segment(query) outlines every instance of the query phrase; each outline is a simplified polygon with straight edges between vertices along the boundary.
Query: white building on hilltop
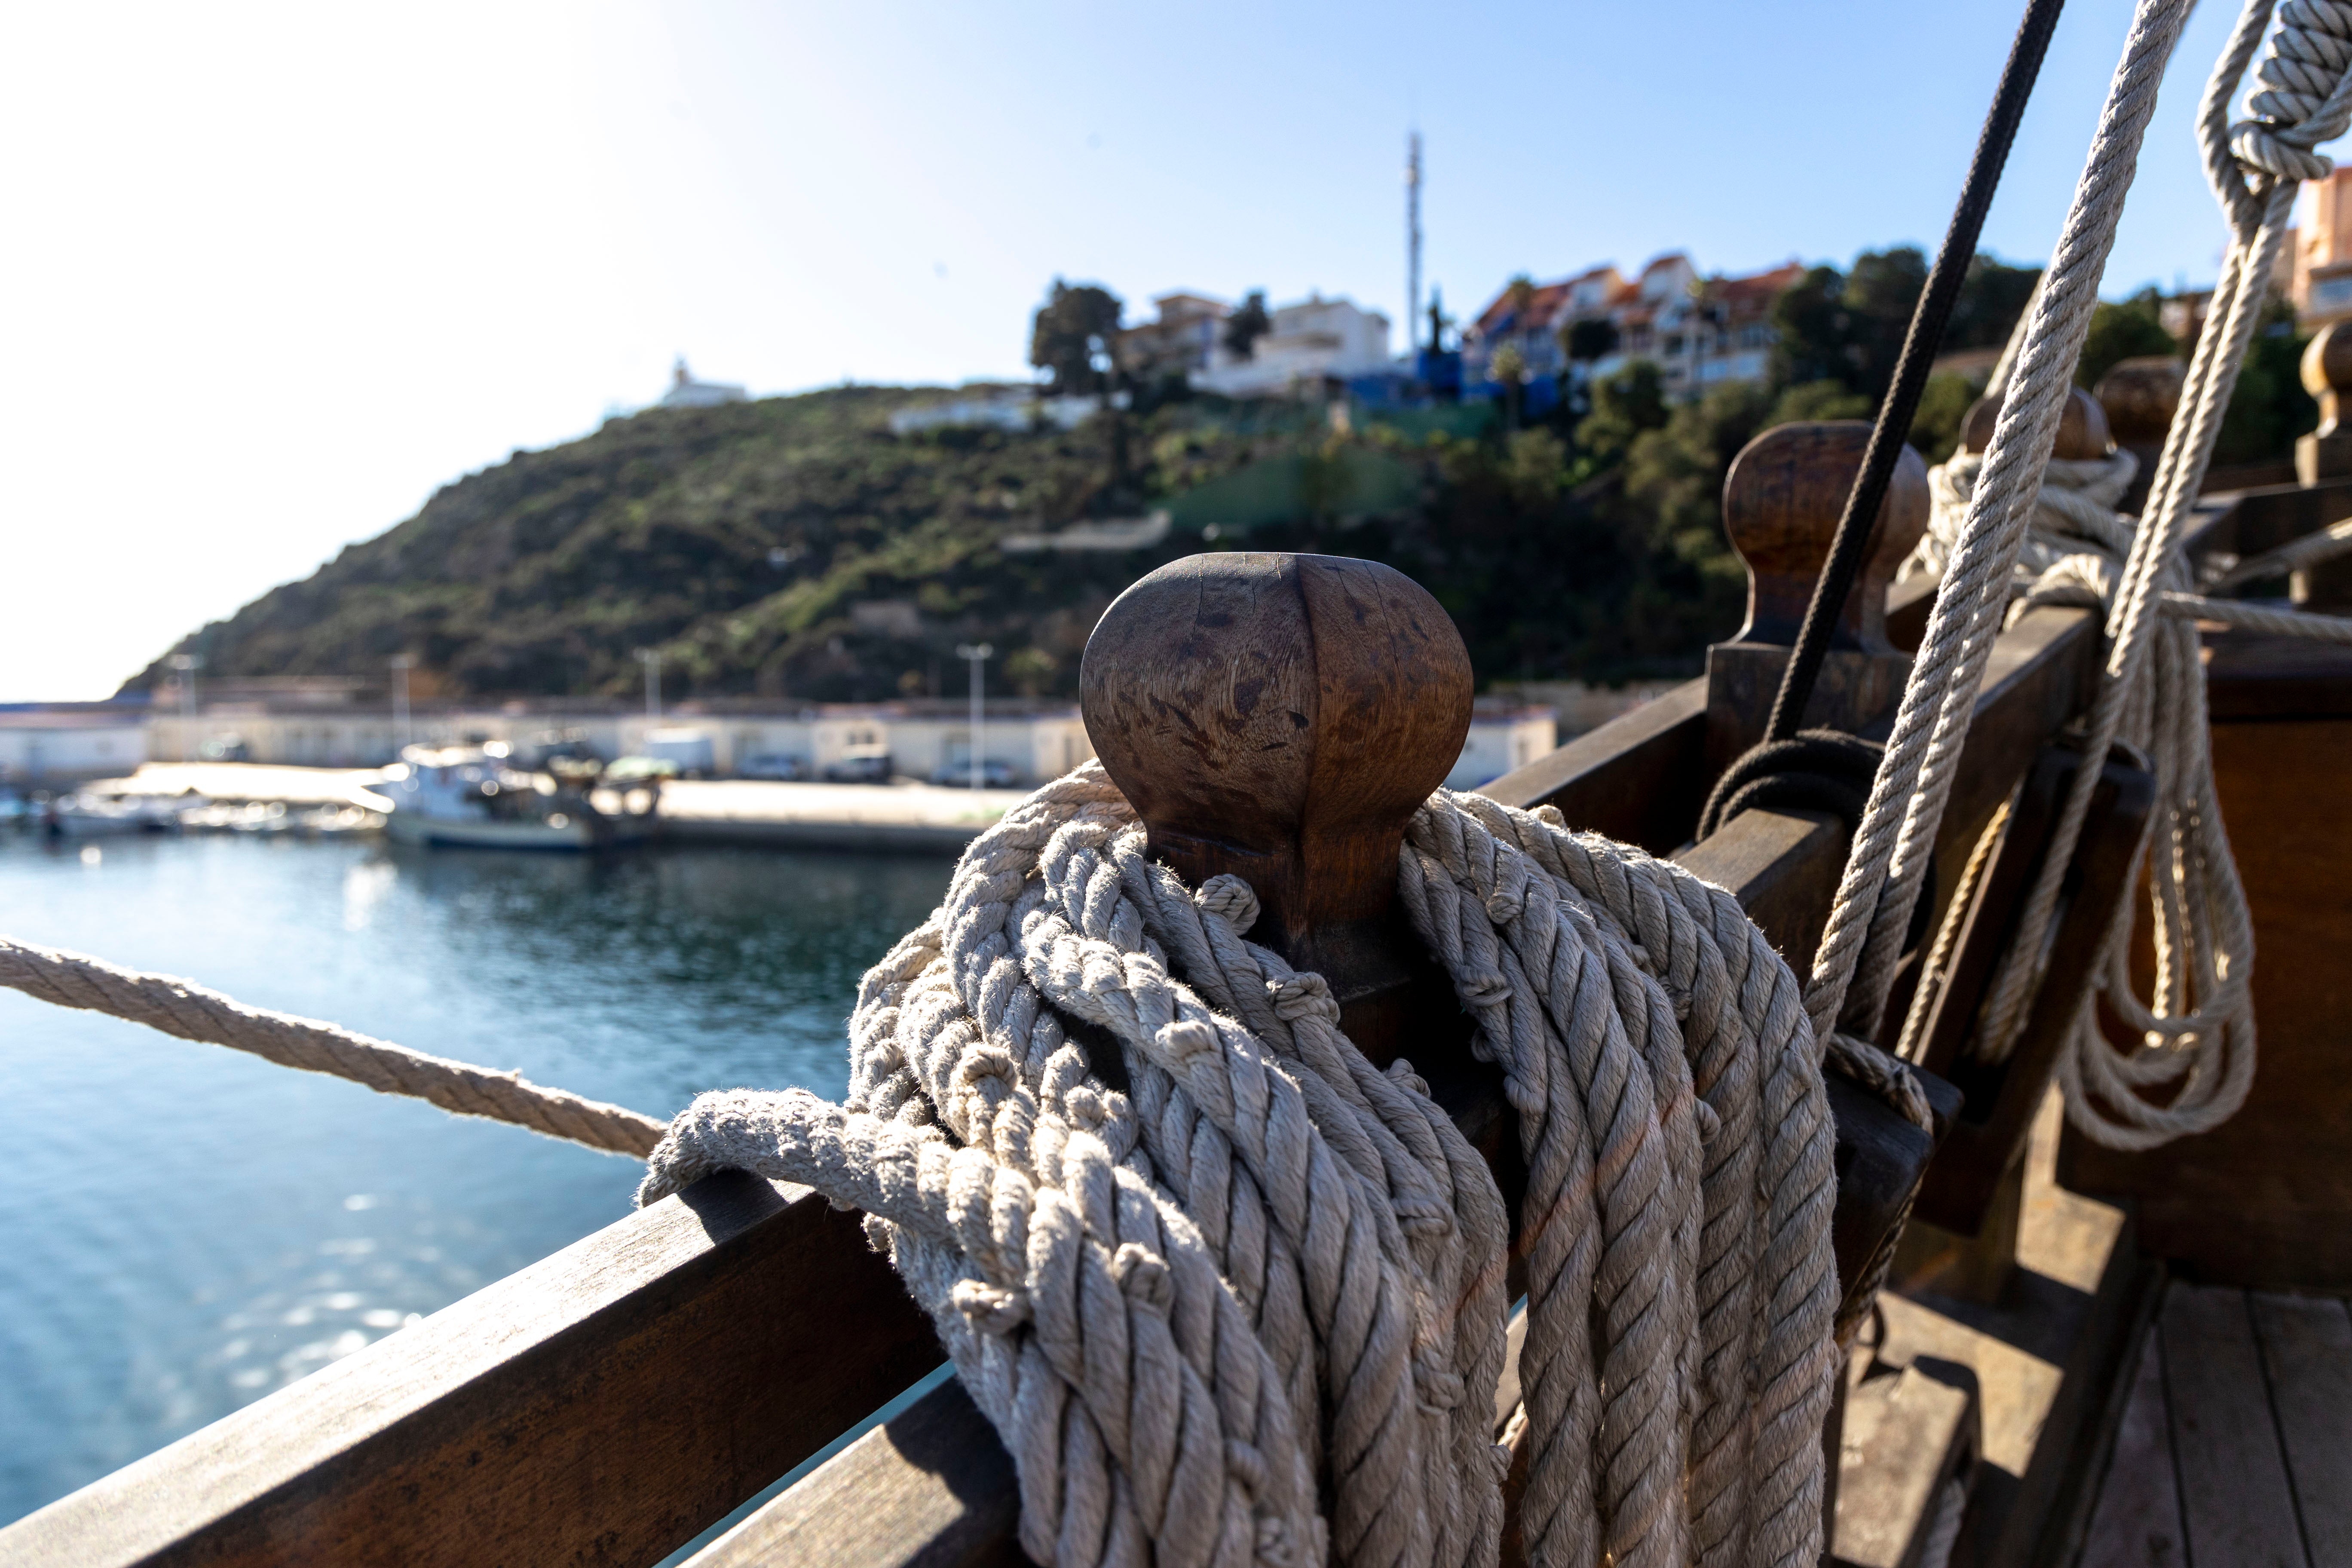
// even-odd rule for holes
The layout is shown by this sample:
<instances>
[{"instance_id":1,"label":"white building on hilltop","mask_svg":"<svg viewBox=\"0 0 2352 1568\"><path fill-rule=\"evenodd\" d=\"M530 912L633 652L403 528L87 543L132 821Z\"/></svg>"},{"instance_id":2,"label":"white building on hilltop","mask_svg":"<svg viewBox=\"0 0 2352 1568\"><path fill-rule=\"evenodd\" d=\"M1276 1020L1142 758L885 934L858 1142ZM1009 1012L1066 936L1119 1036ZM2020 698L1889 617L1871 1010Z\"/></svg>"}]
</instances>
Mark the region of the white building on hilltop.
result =
<instances>
[{"instance_id":1,"label":"white building on hilltop","mask_svg":"<svg viewBox=\"0 0 2352 1568\"><path fill-rule=\"evenodd\" d=\"M747 395L745 388L739 384L701 382L693 378L686 362L681 354L675 363L672 385L659 401L659 407L702 407L745 401Z\"/></svg>"},{"instance_id":2,"label":"white building on hilltop","mask_svg":"<svg viewBox=\"0 0 2352 1568\"><path fill-rule=\"evenodd\" d=\"M1390 320L1381 312L1363 310L1344 297L1327 300L1318 294L1272 311L1270 332L1258 339L1248 360L1237 359L1219 342L1209 368L1192 374L1192 384L1200 390L1236 397L1281 395L1305 384L1378 373L1389 368Z\"/></svg>"}]
</instances>

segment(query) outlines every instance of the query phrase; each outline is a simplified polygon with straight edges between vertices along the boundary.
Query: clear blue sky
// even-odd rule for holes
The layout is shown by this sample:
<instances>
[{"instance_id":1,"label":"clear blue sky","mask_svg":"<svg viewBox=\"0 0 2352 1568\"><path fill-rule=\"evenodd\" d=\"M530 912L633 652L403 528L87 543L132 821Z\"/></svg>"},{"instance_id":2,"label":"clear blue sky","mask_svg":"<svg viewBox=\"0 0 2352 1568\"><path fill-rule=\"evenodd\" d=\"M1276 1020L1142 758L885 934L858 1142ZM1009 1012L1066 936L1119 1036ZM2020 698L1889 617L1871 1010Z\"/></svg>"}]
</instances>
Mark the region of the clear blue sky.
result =
<instances>
[{"instance_id":1,"label":"clear blue sky","mask_svg":"<svg viewBox=\"0 0 2352 1568\"><path fill-rule=\"evenodd\" d=\"M1055 275L1103 282L1138 306L1162 290L1339 292L1396 315L1402 295L1401 158L1408 127L1426 139L1426 277L1465 312L1522 269L1541 278L1685 247L1703 269L1734 271L1939 237L2022 3L1456 6L602 5L566 3L362 7L15 6L0 23L0 184L12 239L0 257L0 469L9 590L0 626L0 700L99 697L180 635L411 513L439 483L653 398L680 351L701 374L776 393L851 378L907 383L1024 374L1026 315ZM2037 260L2051 247L2130 13L2123 0L2079 0L2068 7L1986 237L1994 252ZM2195 99L2231 16L2202 6L2174 64L2106 290L2212 278L2223 237L2189 132Z\"/></svg>"}]
</instances>

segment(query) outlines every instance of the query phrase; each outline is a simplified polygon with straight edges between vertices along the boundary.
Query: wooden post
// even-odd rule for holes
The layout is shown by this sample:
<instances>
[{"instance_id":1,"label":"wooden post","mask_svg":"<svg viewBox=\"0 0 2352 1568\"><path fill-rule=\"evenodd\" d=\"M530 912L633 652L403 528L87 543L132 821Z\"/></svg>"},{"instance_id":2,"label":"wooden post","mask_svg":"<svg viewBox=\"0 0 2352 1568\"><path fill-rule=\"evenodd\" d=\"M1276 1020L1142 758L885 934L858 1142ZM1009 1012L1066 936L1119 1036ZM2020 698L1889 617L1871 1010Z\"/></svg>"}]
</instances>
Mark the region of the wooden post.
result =
<instances>
[{"instance_id":1,"label":"wooden post","mask_svg":"<svg viewBox=\"0 0 2352 1568\"><path fill-rule=\"evenodd\" d=\"M2131 358L2117 363L2102 377L2094 390L2116 447L2132 453L2138 461L2137 472L2117 503L2117 510L2137 514L2143 510L2158 459L2184 388L2186 369L2176 356L2161 355Z\"/></svg>"},{"instance_id":2,"label":"wooden post","mask_svg":"<svg viewBox=\"0 0 2352 1568\"><path fill-rule=\"evenodd\" d=\"M2305 487L2352 477L2352 430L2344 418L2346 399L2352 392L2352 322L2335 322L2322 329L2307 346L2300 364L2303 384L2320 404L2320 423L2315 431L2297 439L2295 458L2298 479ZM2289 595L2295 605L2313 610L2340 613L2352 606L2352 560L2341 556L2291 574Z\"/></svg>"},{"instance_id":3,"label":"wooden post","mask_svg":"<svg viewBox=\"0 0 2352 1568\"><path fill-rule=\"evenodd\" d=\"M1781 676L1868 442L1871 426L1864 421L1784 424L1756 437L1736 458L1724 483L1723 511L1726 532L1749 572L1748 619L1730 642L1711 647L1707 658L1707 765L1713 775L1762 738ZM1874 524L1862 575L1849 596L1804 717L1804 725L1858 730L1895 707L1911 661L1887 640L1885 592L1896 568L1923 533L1930 507L1925 462L1906 447Z\"/></svg>"},{"instance_id":4,"label":"wooden post","mask_svg":"<svg viewBox=\"0 0 2352 1568\"><path fill-rule=\"evenodd\" d=\"M2308 344L2301 361L2301 379L2305 389L2320 403L2320 421L2315 430L2296 439L2295 463L2298 480L2306 487L2326 479L2352 477L2352 428L2347 428L2343 416L2345 395L2352 386L2352 323L2336 322L2322 329Z\"/></svg>"},{"instance_id":5,"label":"wooden post","mask_svg":"<svg viewBox=\"0 0 2352 1568\"><path fill-rule=\"evenodd\" d=\"M1467 650L1447 614L1424 590L1391 568L1366 561L1314 555L1209 552L1171 563L1136 583L1104 613L1084 653L1080 694L1087 731L1108 773L1147 825L1151 854L1194 885L1221 872L1242 876L1258 895L1262 914L1249 934L1300 969L1321 973L1342 1007L1342 1026L1369 1057L1384 1063L1400 1050L1416 994L1455 1019L1446 1037L1466 1039L1448 987L1423 952L1394 903L1398 856L1406 822L1458 761L1470 721L1473 685Z\"/></svg>"}]
</instances>

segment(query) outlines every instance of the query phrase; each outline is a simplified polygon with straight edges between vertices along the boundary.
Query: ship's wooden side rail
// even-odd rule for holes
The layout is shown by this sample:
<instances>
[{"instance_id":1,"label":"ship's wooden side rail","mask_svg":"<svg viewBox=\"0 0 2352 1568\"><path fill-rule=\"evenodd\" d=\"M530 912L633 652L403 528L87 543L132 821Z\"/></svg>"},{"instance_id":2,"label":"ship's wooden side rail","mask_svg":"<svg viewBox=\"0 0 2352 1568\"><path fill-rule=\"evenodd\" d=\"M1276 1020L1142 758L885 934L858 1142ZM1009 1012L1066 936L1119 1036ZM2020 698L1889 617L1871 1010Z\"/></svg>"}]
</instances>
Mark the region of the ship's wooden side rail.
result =
<instances>
[{"instance_id":1,"label":"ship's wooden side rail","mask_svg":"<svg viewBox=\"0 0 2352 1568\"><path fill-rule=\"evenodd\" d=\"M917 1381L940 1359L933 1333L851 1216L801 1190L727 1173L622 1219L576 1245L0 1531L0 1560L31 1568L116 1568L135 1563L654 1563ZM1827 817L1753 811L1698 846L1687 845L1706 786L1706 683L1696 681L1495 783L1486 792L1517 805L1556 805L1573 824L1642 844L1732 889L1801 973L1818 939L1844 854L1844 830ZM698 1557L697 1563L955 1563L1018 1561L1011 1464L959 1386L950 1382L861 1438ZM2088 699L2096 669L2097 629L2083 610L2041 609L2000 638L1945 826L1939 860L1964 854L1983 823ZM2352 483L2252 492L2215 504L2201 533L2208 546L2248 552L2352 514ZM1885 1110L1840 1089L1841 1180L1867 1189L1866 1164L1900 1152L1851 1134ZM1916 590L1889 596L1887 626L1899 643L1916 637L1925 602ZM1841 1226L1839 1271L1849 1284L1876 1232L1854 1238ZM1448 1106L1467 1119L1492 1107Z\"/></svg>"}]
</instances>

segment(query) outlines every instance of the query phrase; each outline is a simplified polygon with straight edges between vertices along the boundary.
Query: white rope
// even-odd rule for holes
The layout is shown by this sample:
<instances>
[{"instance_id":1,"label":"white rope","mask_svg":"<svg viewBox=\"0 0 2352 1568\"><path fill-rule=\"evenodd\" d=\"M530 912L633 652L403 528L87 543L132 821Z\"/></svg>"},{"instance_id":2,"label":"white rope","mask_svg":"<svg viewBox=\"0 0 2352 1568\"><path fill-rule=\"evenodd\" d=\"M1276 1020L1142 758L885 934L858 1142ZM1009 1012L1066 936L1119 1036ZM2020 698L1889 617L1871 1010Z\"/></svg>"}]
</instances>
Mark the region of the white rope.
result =
<instances>
[{"instance_id":1,"label":"white rope","mask_svg":"<svg viewBox=\"0 0 2352 1568\"><path fill-rule=\"evenodd\" d=\"M2285 575L2352 552L2352 519L2347 519L2266 552L2234 563L2210 585L2218 592L2267 578Z\"/></svg>"},{"instance_id":2,"label":"white rope","mask_svg":"<svg viewBox=\"0 0 2352 1568\"><path fill-rule=\"evenodd\" d=\"M852 1024L852 1092L842 1109L801 1093L704 1095L655 1152L641 1202L726 1166L802 1182L865 1209L1020 1468L1024 1547L1041 1563L1490 1563L1501 1524L1492 1404L1502 1362L1504 1211L1486 1168L1404 1063L1380 1073L1342 1037L1327 987L1242 937L1257 912L1246 885L1221 876L1195 893L1151 860L1128 805L1093 764L1036 794L972 844L940 909L866 977ZM1413 820L1400 864L1400 898L1476 1023L1476 1051L1501 1067L1530 1174L1521 1221L1530 1317L1520 1368L1530 1464L1521 1522L1532 1563L1811 1565L1822 1543L1821 1432L1833 1375L1831 1128L1814 1046L1793 977L1731 897L1664 861L1489 801L1440 792Z\"/></svg>"},{"instance_id":3,"label":"white rope","mask_svg":"<svg viewBox=\"0 0 2352 1568\"><path fill-rule=\"evenodd\" d=\"M2156 771L2158 807L2151 879L2156 969L2150 998L2142 1002L2130 973L2131 923L2121 910L2111 921L2081 1010L2069 1021L2057 1068L2072 1122L2089 1138L2114 1148L2144 1149L2220 1124L2242 1105L2255 1069L2252 922L2215 796L2197 618L2259 630L2351 640L2342 622L2196 595L2181 543L2282 244L2298 179L2324 175L2330 164L2309 150L2352 122L2352 2L2290 0L2261 67L2249 122L2226 124L2226 104L2270 18L2270 0L2250 0L2206 89L2199 126L2209 174L2234 233L2142 519L2118 563L2108 538L2084 539L2080 552L2052 563L2022 602L2088 603L2106 609L2107 653L2079 768L2019 920L2019 934L1998 972L1972 1050L1991 1061L2011 1053L2042 978L2046 937L2105 755L2119 737L2142 748ZM2107 1041L2093 999L2103 997L2139 1043L2120 1051Z\"/></svg>"},{"instance_id":4,"label":"white rope","mask_svg":"<svg viewBox=\"0 0 2352 1568\"><path fill-rule=\"evenodd\" d=\"M249 1006L190 981L131 970L85 955L0 938L0 984L58 1005L100 1012L184 1038L249 1052L282 1066L341 1077L383 1093L422 1099L453 1113L496 1120L610 1152L646 1157L665 1131L662 1121L625 1109L529 1082L520 1077L415 1051L323 1022Z\"/></svg>"},{"instance_id":5,"label":"white rope","mask_svg":"<svg viewBox=\"0 0 2352 1568\"><path fill-rule=\"evenodd\" d=\"M1855 1035L1874 1037L1962 750L2014 564L2032 518L2108 252L2166 64L2189 8L2188 0L2140 0L2058 247L2033 305L2027 337L1960 528L1862 823L1857 830L1808 986L1806 1003L1819 1035L1842 1023Z\"/></svg>"}]
</instances>

